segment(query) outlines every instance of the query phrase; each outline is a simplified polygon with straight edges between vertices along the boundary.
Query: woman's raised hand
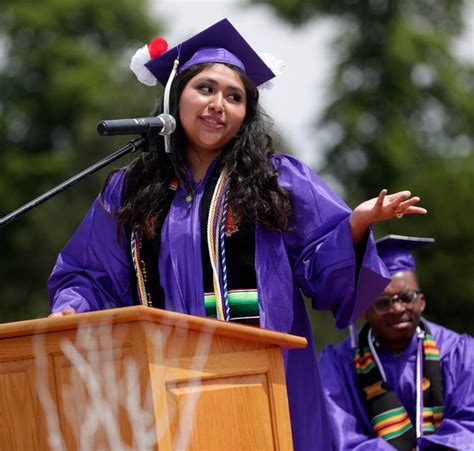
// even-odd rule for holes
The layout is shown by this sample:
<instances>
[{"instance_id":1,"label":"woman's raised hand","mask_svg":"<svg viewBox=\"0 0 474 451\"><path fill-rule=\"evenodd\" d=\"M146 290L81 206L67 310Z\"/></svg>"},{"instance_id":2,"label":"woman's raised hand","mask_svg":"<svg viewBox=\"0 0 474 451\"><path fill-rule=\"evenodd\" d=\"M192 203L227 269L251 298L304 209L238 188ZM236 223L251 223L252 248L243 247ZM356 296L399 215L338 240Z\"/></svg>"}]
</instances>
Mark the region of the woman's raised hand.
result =
<instances>
[{"instance_id":1,"label":"woman's raised hand","mask_svg":"<svg viewBox=\"0 0 474 451\"><path fill-rule=\"evenodd\" d=\"M377 197L366 201L360 204L354 209L350 219L352 230L353 244L357 244L364 240L369 226L373 223L389 220L394 218L401 219L403 215L412 214L427 214L427 209L415 205L420 202L420 198L416 196L412 196L410 191L402 191L392 194L388 194L386 189L383 189Z\"/></svg>"}]
</instances>

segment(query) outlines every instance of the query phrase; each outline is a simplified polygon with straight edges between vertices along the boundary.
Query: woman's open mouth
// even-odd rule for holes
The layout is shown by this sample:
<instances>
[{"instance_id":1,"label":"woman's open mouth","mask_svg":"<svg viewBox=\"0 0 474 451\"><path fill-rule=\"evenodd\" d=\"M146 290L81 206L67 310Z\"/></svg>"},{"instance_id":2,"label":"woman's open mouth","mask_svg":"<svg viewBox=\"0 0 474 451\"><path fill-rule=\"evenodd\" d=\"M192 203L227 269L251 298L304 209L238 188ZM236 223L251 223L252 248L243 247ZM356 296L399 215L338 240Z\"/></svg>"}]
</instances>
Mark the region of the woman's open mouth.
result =
<instances>
[{"instance_id":1,"label":"woman's open mouth","mask_svg":"<svg viewBox=\"0 0 474 451\"><path fill-rule=\"evenodd\" d=\"M219 130L223 128L224 127L224 123L220 120L209 117L200 117L201 122L206 126L212 129Z\"/></svg>"}]
</instances>

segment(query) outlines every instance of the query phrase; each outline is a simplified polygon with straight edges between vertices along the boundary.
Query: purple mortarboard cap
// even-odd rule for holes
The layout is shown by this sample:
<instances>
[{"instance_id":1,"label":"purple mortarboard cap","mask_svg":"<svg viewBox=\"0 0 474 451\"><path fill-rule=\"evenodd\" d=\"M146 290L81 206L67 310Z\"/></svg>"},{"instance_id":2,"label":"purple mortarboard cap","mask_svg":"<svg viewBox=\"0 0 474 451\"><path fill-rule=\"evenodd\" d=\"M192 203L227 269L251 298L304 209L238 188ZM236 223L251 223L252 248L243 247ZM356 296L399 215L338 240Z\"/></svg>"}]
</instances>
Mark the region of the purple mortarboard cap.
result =
<instances>
[{"instance_id":1,"label":"purple mortarboard cap","mask_svg":"<svg viewBox=\"0 0 474 451\"><path fill-rule=\"evenodd\" d=\"M165 86L172 70L175 59L179 58L178 72L187 68L194 64L215 62L220 63L227 63L238 67L243 70L254 82L257 87L276 76L262 59L251 47L227 19L223 19L173 48L144 64L163 86Z\"/></svg>"},{"instance_id":2,"label":"purple mortarboard cap","mask_svg":"<svg viewBox=\"0 0 474 451\"><path fill-rule=\"evenodd\" d=\"M415 272L416 268L415 259L411 252L413 250L426 245L434 243L435 239L431 238L413 237L397 235L388 235L376 241L377 252L391 274L401 271L410 271Z\"/></svg>"}]
</instances>

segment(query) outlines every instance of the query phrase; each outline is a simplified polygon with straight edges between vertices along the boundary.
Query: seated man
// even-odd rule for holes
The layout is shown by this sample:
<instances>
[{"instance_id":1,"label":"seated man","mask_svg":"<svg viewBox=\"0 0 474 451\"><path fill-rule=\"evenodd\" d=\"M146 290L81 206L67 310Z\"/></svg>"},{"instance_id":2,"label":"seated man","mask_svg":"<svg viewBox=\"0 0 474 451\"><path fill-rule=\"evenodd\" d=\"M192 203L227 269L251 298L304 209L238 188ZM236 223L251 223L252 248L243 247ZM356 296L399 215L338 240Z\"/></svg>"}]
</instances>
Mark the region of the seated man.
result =
<instances>
[{"instance_id":1,"label":"seated man","mask_svg":"<svg viewBox=\"0 0 474 451\"><path fill-rule=\"evenodd\" d=\"M333 432L333 445L336 450L397 450L474 449L474 340L469 335L461 335L421 318L426 301L419 287L415 270L415 262L410 250L435 241L431 239L390 235L377 241L377 251L392 275L392 281L365 314L366 322L354 340L347 339L338 345L326 348L321 355L320 366Z\"/></svg>"}]
</instances>

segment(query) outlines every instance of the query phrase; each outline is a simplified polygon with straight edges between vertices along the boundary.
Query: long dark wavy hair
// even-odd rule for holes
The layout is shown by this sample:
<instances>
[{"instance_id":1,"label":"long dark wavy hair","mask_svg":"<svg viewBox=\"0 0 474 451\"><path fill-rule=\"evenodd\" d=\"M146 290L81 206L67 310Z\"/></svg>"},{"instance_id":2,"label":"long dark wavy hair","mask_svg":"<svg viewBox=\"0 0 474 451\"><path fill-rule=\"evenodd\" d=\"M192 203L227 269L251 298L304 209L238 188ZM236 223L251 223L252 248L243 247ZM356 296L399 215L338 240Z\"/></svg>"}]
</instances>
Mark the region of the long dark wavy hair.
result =
<instances>
[{"instance_id":1,"label":"long dark wavy hair","mask_svg":"<svg viewBox=\"0 0 474 451\"><path fill-rule=\"evenodd\" d=\"M269 133L272 123L270 119L262 110L259 104L259 93L252 80L241 70L233 66L228 66L239 74L246 90L247 102L245 119L237 135L228 142L222 150L220 156L220 164L227 166L229 185L228 198L234 215L239 221L260 223L272 230L283 231L288 229L292 208L289 194L277 184L278 173L272 165L271 156L274 152L272 139ZM185 152L187 143L185 134L179 120L179 99L187 83L195 76L213 63L194 65L179 74L173 82L170 93L170 112L176 119L177 125L176 130L171 136L171 154L164 151L164 138L160 137L157 151L142 153L127 166L125 184L122 206L117 212L119 225L126 225L131 228L137 225L141 226L149 237L153 236L160 226L169 209L169 182L177 177L182 188L187 192L193 191L186 170ZM151 115L161 114L163 103L161 98Z\"/></svg>"}]
</instances>

